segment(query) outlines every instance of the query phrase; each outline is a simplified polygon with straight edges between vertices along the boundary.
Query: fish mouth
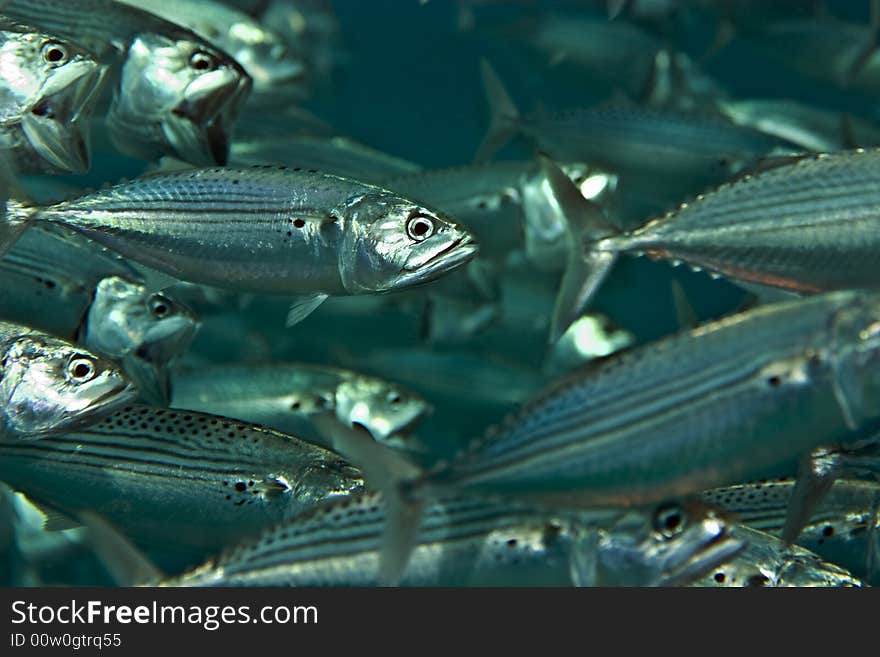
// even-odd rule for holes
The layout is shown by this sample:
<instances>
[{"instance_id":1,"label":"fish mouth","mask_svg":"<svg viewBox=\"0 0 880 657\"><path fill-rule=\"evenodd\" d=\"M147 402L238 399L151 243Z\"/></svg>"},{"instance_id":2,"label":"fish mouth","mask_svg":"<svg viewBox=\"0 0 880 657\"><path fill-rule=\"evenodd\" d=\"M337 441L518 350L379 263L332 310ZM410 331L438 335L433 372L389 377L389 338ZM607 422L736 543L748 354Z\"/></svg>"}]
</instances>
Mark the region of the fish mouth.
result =
<instances>
[{"instance_id":1,"label":"fish mouth","mask_svg":"<svg viewBox=\"0 0 880 657\"><path fill-rule=\"evenodd\" d=\"M109 68L86 61L73 61L68 64L44 85L36 100L22 116L22 130L34 150L46 161L58 170L81 174L87 172L90 166L89 119Z\"/></svg>"},{"instance_id":2,"label":"fish mouth","mask_svg":"<svg viewBox=\"0 0 880 657\"><path fill-rule=\"evenodd\" d=\"M746 541L736 536L731 528L725 527L716 536L706 543L695 548L685 559L683 563L672 570L662 579L660 586L679 586L686 585L704 576L711 570L729 561L740 553L747 545Z\"/></svg>"},{"instance_id":3,"label":"fish mouth","mask_svg":"<svg viewBox=\"0 0 880 657\"><path fill-rule=\"evenodd\" d=\"M474 238L470 235L465 235L416 270L402 274L399 279L399 283L412 285L429 282L469 261L476 256L479 250L479 246Z\"/></svg>"},{"instance_id":4,"label":"fish mouth","mask_svg":"<svg viewBox=\"0 0 880 657\"><path fill-rule=\"evenodd\" d=\"M177 157L197 165L225 165L228 160L231 136L231 127L237 117L241 104L250 91L252 82L250 77L237 77L235 71L216 71L219 75L207 80L198 80L188 87L184 98L161 122L163 135Z\"/></svg>"}]
</instances>

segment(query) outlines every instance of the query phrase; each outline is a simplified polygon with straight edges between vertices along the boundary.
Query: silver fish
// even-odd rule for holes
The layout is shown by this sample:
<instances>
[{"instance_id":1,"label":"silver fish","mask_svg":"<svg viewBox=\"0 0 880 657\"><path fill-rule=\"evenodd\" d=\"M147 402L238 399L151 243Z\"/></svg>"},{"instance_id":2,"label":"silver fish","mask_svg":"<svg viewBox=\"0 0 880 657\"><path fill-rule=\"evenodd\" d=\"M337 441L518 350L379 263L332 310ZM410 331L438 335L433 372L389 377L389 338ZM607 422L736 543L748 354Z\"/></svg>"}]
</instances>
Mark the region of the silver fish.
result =
<instances>
[{"instance_id":1,"label":"silver fish","mask_svg":"<svg viewBox=\"0 0 880 657\"><path fill-rule=\"evenodd\" d=\"M692 585L704 587L861 587L864 583L839 566L826 562L811 552L798 546L786 547L781 540L769 534L744 526L736 526L735 533L746 542L746 548L730 561Z\"/></svg>"},{"instance_id":2,"label":"silver fish","mask_svg":"<svg viewBox=\"0 0 880 657\"><path fill-rule=\"evenodd\" d=\"M13 249L0 260L0 269L6 282L0 291L0 319L24 323L81 344L91 351L119 363L130 380L136 384L144 398L161 405L168 404L167 368L188 346L197 327L197 320L188 308L169 295L149 291L138 272L112 253L103 252L76 234L61 233L39 227L26 233Z\"/></svg>"},{"instance_id":3,"label":"silver fish","mask_svg":"<svg viewBox=\"0 0 880 657\"><path fill-rule=\"evenodd\" d=\"M107 117L107 125L113 142L123 153L150 160L169 154L199 165L226 164L231 127L251 88L251 79L233 58L194 33L140 9L109 0L78 0L74 3L63 0L4 0L0 5L0 12L10 18L32 24L61 37L77 40L114 65L114 93Z\"/></svg>"},{"instance_id":4,"label":"silver fish","mask_svg":"<svg viewBox=\"0 0 880 657\"><path fill-rule=\"evenodd\" d=\"M411 586L457 585L462 586L571 586L669 586L687 583L735 555L744 546L722 517L704 506L668 504L655 510L625 513L550 513L509 505L491 505L482 500L451 498L438 501L427 509L412 560L400 584ZM367 493L321 507L269 530L256 539L226 551L223 555L180 577L163 583L176 586L368 586L379 583L380 550L384 515L381 497Z\"/></svg>"},{"instance_id":5,"label":"silver fish","mask_svg":"<svg viewBox=\"0 0 880 657\"><path fill-rule=\"evenodd\" d=\"M303 363L275 363L268 365L228 364L175 372L173 379L171 407L213 413L264 425L332 449L331 443L311 423L310 416L331 412L342 422L350 426L356 423L365 427L376 440L406 450L424 451L417 439L406 435L431 409L425 400L397 385L347 370Z\"/></svg>"},{"instance_id":6,"label":"silver fish","mask_svg":"<svg viewBox=\"0 0 880 657\"><path fill-rule=\"evenodd\" d=\"M84 349L43 332L16 324L0 321L0 353L2 357L2 369L0 373L0 435L6 438L42 439L87 425L113 412L135 397L135 389L115 366ZM18 441L1 441L7 443Z\"/></svg>"},{"instance_id":7,"label":"silver fish","mask_svg":"<svg viewBox=\"0 0 880 657\"><path fill-rule=\"evenodd\" d=\"M302 95L302 90L296 90L305 83L306 63L289 51L280 35L269 29L250 16L215 0L178 0L171 4L162 0L117 0L126 4L154 14L172 23L185 27L230 55L239 63L253 80L253 91L251 102L259 102L259 96L266 95L272 98L279 96Z\"/></svg>"},{"instance_id":8,"label":"silver fish","mask_svg":"<svg viewBox=\"0 0 880 657\"><path fill-rule=\"evenodd\" d=\"M880 146L880 127L868 121L847 114L825 110L787 99L750 99L746 100L716 100L717 108L736 123L754 128L802 146L806 150L818 152L828 152L858 147Z\"/></svg>"},{"instance_id":9,"label":"silver fish","mask_svg":"<svg viewBox=\"0 0 880 657\"><path fill-rule=\"evenodd\" d=\"M7 205L6 245L32 221L65 226L141 264L177 279L230 289L271 294L311 295L311 306L295 309L289 321L294 324L328 296L384 292L430 281L473 258L478 248L467 231L449 218L386 189L315 171L271 166L246 169L203 169L148 176L47 207L37 207L10 201Z\"/></svg>"},{"instance_id":10,"label":"silver fish","mask_svg":"<svg viewBox=\"0 0 880 657\"><path fill-rule=\"evenodd\" d=\"M0 16L0 148L19 172L86 172L90 165L89 123L107 68L90 52L69 39L61 39L38 29L25 26Z\"/></svg>"},{"instance_id":11,"label":"silver fish","mask_svg":"<svg viewBox=\"0 0 880 657\"><path fill-rule=\"evenodd\" d=\"M799 545L815 553L823 559L845 568L859 578L872 585L880 580L880 539L878 515L880 508L880 487L877 483L852 480L840 480L835 482L809 519L797 540ZM748 526L781 537L785 525L791 498L796 488L793 478L755 482L710 490L700 493L700 497L708 503L723 509Z\"/></svg>"},{"instance_id":12,"label":"silver fish","mask_svg":"<svg viewBox=\"0 0 880 657\"><path fill-rule=\"evenodd\" d=\"M45 504L73 517L85 509L103 515L139 544L204 557L331 497L346 495L363 486L359 473L334 454L293 437L221 417L185 411L128 406L89 428L35 442L5 441L0 446L0 479L36 502Z\"/></svg>"},{"instance_id":13,"label":"silver fish","mask_svg":"<svg viewBox=\"0 0 880 657\"><path fill-rule=\"evenodd\" d=\"M101 280L95 288L94 298L80 331L79 338L87 347L120 363L128 376L138 387L143 398L157 404L166 405L170 398L170 375L168 369L190 344L198 326L197 319L186 307L165 294L149 292L143 285L118 277L108 277Z\"/></svg>"}]
</instances>

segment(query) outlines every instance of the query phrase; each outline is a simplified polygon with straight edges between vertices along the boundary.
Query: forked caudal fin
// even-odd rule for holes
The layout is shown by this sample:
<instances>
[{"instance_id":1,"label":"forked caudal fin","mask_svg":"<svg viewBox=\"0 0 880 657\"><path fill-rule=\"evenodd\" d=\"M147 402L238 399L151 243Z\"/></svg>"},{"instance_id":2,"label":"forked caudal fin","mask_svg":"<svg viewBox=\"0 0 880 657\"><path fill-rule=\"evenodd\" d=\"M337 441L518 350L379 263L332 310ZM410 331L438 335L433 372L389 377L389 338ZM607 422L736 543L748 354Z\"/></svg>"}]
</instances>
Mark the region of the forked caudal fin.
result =
<instances>
[{"instance_id":1,"label":"forked caudal fin","mask_svg":"<svg viewBox=\"0 0 880 657\"><path fill-rule=\"evenodd\" d=\"M520 117L519 112L501 81L491 65L487 60L481 59L480 65L482 80L490 112L490 121L488 131L475 156L474 161L480 163L487 161L516 134Z\"/></svg>"},{"instance_id":2,"label":"forked caudal fin","mask_svg":"<svg viewBox=\"0 0 880 657\"><path fill-rule=\"evenodd\" d=\"M815 512L821 502L839 476L839 465L836 453L825 448L819 448L803 458L800 464L795 485L788 504L782 538L787 546L796 542L801 532Z\"/></svg>"},{"instance_id":3,"label":"forked caudal fin","mask_svg":"<svg viewBox=\"0 0 880 657\"><path fill-rule=\"evenodd\" d=\"M5 155L0 154L0 201L2 205L0 209L0 256L8 252L30 224L36 211L36 207L27 200L27 196L16 177L11 163Z\"/></svg>"},{"instance_id":4,"label":"forked caudal fin","mask_svg":"<svg viewBox=\"0 0 880 657\"><path fill-rule=\"evenodd\" d=\"M557 295L550 327L549 341L552 345L561 337L572 323L578 319L614 264L618 256L617 252L594 250L591 245L604 238L619 234L619 229L608 221L598 206L582 196L581 192L561 169L547 155L539 154L542 172L551 189L553 197L558 204L569 234L569 250L565 269Z\"/></svg>"},{"instance_id":5,"label":"forked caudal fin","mask_svg":"<svg viewBox=\"0 0 880 657\"><path fill-rule=\"evenodd\" d=\"M424 502L410 494L409 486L422 474L422 469L404 458L398 453L375 441L369 433L359 425L354 428L342 424L333 415L328 414L315 417L313 421L320 432L331 441L334 450L362 470L368 485L382 493L386 515L380 559L379 586L396 586L404 573L411 553L416 543Z\"/></svg>"}]
</instances>

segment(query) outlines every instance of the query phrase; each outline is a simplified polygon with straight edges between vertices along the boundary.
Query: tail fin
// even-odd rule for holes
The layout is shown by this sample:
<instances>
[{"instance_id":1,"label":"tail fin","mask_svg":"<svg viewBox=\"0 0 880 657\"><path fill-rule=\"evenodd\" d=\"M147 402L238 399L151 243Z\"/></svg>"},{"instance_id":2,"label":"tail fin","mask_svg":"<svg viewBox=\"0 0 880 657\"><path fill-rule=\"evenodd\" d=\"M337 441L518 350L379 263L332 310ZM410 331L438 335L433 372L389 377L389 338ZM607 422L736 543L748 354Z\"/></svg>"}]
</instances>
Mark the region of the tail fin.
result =
<instances>
[{"instance_id":1,"label":"tail fin","mask_svg":"<svg viewBox=\"0 0 880 657\"><path fill-rule=\"evenodd\" d=\"M124 536L105 519L91 511L84 511L78 516L87 529L89 539L98 557L119 586L154 585L165 579L164 575Z\"/></svg>"},{"instance_id":2,"label":"tail fin","mask_svg":"<svg viewBox=\"0 0 880 657\"><path fill-rule=\"evenodd\" d=\"M386 515L381 554L379 584L383 586L394 586L398 584L405 570L411 553L416 543L424 502L413 497L412 492L413 484L422 473L421 468L407 460L397 452L375 441L362 426L349 427L337 421L335 417L328 414L316 417L313 421L316 427L332 441L333 449L362 470L369 486L381 491L385 503Z\"/></svg>"},{"instance_id":3,"label":"tail fin","mask_svg":"<svg viewBox=\"0 0 880 657\"><path fill-rule=\"evenodd\" d=\"M491 65L486 59L481 59L480 65L483 84L490 110L490 121L488 131L475 156L475 162L486 162L517 132L520 114L500 79Z\"/></svg>"},{"instance_id":4,"label":"tail fin","mask_svg":"<svg viewBox=\"0 0 880 657\"><path fill-rule=\"evenodd\" d=\"M591 244L599 240L619 233L619 229L607 220L599 207L582 196L579 190L558 166L546 155L540 154L539 158L543 172L567 224L570 241L570 246L566 266L557 296L552 318L549 339L550 344L555 343L582 313L616 261L618 254L612 251L600 251L590 248ZM585 254L584 245L588 246Z\"/></svg>"},{"instance_id":5,"label":"tail fin","mask_svg":"<svg viewBox=\"0 0 880 657\"><path fill-rule=\"evenodd\" d=\"M27 196L17 179L11 163L7 157L0 155L0 199L3 205L0 218L0 256L6 253L15 243L32 221L36 208L27 201L18 199L27 199Z\"/></svg>"}]
</instances>

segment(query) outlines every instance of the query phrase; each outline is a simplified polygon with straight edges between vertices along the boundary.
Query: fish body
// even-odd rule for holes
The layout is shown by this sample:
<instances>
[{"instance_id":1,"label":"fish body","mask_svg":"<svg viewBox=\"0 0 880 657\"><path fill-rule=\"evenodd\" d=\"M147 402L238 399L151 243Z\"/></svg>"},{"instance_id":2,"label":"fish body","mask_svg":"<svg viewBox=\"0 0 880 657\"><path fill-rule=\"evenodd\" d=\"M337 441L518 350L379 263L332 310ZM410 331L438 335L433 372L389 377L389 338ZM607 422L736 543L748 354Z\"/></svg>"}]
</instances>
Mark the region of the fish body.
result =
<instances>
[{"instance_id":1,"label":"fish body","mask_svg":"<svg viewBox=\"0 0 880 657\"><path fill-rule=\"evenodd\" d=\"M292 295L377 293L426 282L469 260L478 250L468 232L453 221L388 190L312 170L261 167L245 169L201 169L148 176L46 207L20 206L18 229L30 222L60 224L128 258L176 279L240 291Z\"/></svg>"},{"instance_id":2,"label":"fish body","mask_svg":"<svg viewBox=\"0 0 880 657\"><path fill-rule=\"evenodd\" d=\"M361 424L377 441L418 451L418 440L404 435L430 410L425 400L397 385L342 369L301 363L274 363L270 365L229 364L179 371L173 377L171 407L221 415L260 424L329 448L333 447L310 420L312 415L333 412L340 421L348 425Z\"/></svg>"},{"instance_id":3,"label":"fish body","mask_svg":"<svg viewBox=\"0 0 880 657\"><path fill-rule=\"evenodd\" d=\"M818 505L797 540L797 544L813 552L824 560L844 567L857 577L872 585L878 581L880 550L878 539L878 511L880 507L880 488L876 483L845 479L836 481ZM777 536L782 535L791 498L795 490L795 481L791 479L760 481L701 492L700 497L708 503L723 509L748 526Z\"/></svg>"},{"instance_id":4,"label":"fish body","mask_svg":"<svg viewBox=\"0 0 880 657\"><path fill-rule=\"evenodd\" d=\"M863 583L842 567L824 561L815 554L797 545L786 547L778 537L744 526L737 526L734 531L747 543L746 548L731 560L692 585L703 587L863 587Z\"/></svg>"},{"instance_id":5,"label":"fish body","mask_svg":"<svg viewBox=\"0 0 880 657\"><path fill-rule=\"evenodd\" d=\"M640 252L666 259L681 261L737 281L781 288L793 292L807 293L831 290L879 287L873 260L880 238L874 195L880 175L880 150L857 150L812 156L726 184L627 234L611 236L598 241L593 252Z\"/></svg>"},{"instance_id":6,"label":"fish body","mask_svg":"<svg viewBox=\"0 0 880 657\"><path fill-rule=\"evenodd\" d=\"M877 330L880 310L876 296L842 292L754 309L629 351L557 382L470 446L459 457L411 483L413 495L423 486L455 489L558 504L642 504L744 479L751 473L795 460L819 444L851 439L856 429L880 414L880 391L870 365L880 356Z\"/></svg>"},{"instance_id":7,"label":"fish body","mask_svg":"<svg viewBox=\"0 0 880 657\"><path fill-rule=\"evenodd\" d=\"M117 367L85 349L41 331L10 322L0 322L0 353L2 357L2 369L0 373L0 435L4 438L34 439L42 438L77 429L110 414L135 397L135 389ZM19 441L4 440L0 442L11 443Z\"/></svg>"},{"instance_id":8,"label":"fish body","mask_svg":"<svg viewBox=\"0 0 880 657\"><path fill-rule=\"evenodd\" d=\"M405 586L494 585L544 586L577 585L655 586L685 583L733 555L743 546L714 512L687 507L670 507L622 515L603 513L571 515L542 512L510 505L494 505L478 499L452 498L438 501L427 510L413 558L401 582ZM179 586L371 586L379 581L379 554L384 517L381 497L369 494L325 506L276 527L167 584ZM666 532L658 528L655 518L680 512L681 526Z\"/></svg>"},{"instance_id":9,"label":"fish body","mask_svg":"<svg viewBox=\"0 0 880 657\"><path fill-rule=\"evenodd\" d=\"M73 39L94 50L107 63L113 66L113 95L107 114L107 128L116 147L125 154L144 159L156 159L162 155L172 155L195 164L226 164L231 128L242 104L250 92L252 81L242 67L229 55L190 31L138 8L109 0L7 0L2 7L2 15L36 26L60 37Z\"/></svg>"},{"instance_id":10,"label":"fish body","mask_svg":"<svg viewBox=\"0 0 880 657\"><path fill-rule=\"evenodd\" d=\"M139 544L174 551L209 554L302 511L323 500L359 489L363 483L357 471L332 453L291 436L220 417L184 411L130 406L83 430L31 443L5 441L1 446L0 479L37 501L75 518L79 511L92 510L108 519Z\"/></svg>"},{"instance_id":11,"label":"fish body","mask_svg":"<svg viewBox=\"0 0 880 657\"><path fill-rule=\"evenodd\" d=\"M90 166L89 123L108 68L92 52L69 39L62 39L36 28L31 28L0 16L0 148L19 172L67 172L84 173Z\"/></svg>"}]
</instances>

